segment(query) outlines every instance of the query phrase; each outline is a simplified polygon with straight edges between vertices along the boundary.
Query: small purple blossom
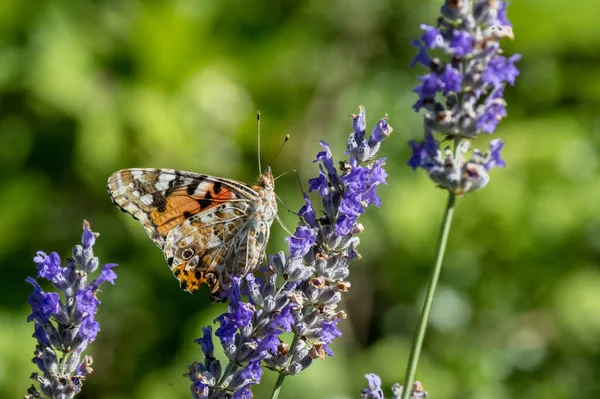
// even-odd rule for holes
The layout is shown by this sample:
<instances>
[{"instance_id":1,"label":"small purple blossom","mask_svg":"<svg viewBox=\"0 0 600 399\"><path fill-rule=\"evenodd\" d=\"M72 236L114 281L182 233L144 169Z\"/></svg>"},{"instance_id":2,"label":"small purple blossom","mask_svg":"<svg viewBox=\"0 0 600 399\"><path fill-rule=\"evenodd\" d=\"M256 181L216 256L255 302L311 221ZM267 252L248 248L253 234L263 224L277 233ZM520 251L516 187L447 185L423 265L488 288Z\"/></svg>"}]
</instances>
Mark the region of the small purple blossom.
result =
<instances>
[{"instance_id":1,"label":"small purple blossom","mask_svg":"<svg viewBox=\"0 0 600 399\"><path fill-rule=\"evenodd\" d=\"M88 249L92 247L95 243L96 239L96 234L91 231L89 227L89 225L84 225L84 230L82 234L82 241L83 247L84 249Z\"/></svg>"},{"instance_id":2,"label":"small purple blossom","mask_svg":"<svg viewBox=\"0 0 600 399\"><path fill-rule=\"evenodd\" d=\"M92 286L86 288L78 291L75 297L77 305L77 310L83 314L95 314L97 310L97 306L101 303L95 296L95 291Z\"/></svg>"},{"instance_id":3,"label":"small purple blossom","mask_svg":"<svg viewBox=\"0 0 600 399\"><path fill-rule=\"evenodd\" d=\"M329 195L329 188L327 178L321 166L319 164L319 175L317 178L313 178L309 179L309 193L313 191L317 191L323 198Z\"/></svg>"},{"instance_id":4,"label":"small purple blossom","mask_svg":"<svg viewBox=\"0 0 600 399\"><path fill-rule=\"evenodd\" d=\"M368 142L369 150L372 151L373 147L391 134L392 130L387 122L387 118L382 118L376 125L372 131L371 136Z\"/></svg>"},{"instance_id":5,"label":"small purple blossom","mask_svg":"<svg viewBox=\"0 0 600 399\"><path fill-rule=\"evenodd\" d=\"M497 167L505 167L506 165L505 161L501 157L501 151L504 146L504 142L499 139L495 139L490 142L490 148L489 157L484 165L487 170Z\"/></svg>"},{"instance_id":6,"label":"small purple blossom","mask_svg":"<svg viewBox=\"0 0 600 399\"><path fill-rule=\"evenodd\" d=\"M26 281L34 287L34 292L30 294L27 300L32 310L31 316L28 316L28 321L33 321L33 320L42 325L48 322L51 316L55 315L60 310L60 296L56 293L48 293L44 292L35 279L27 276Z\"/></svg>"},{"instance_id":7,"label":"small purple blossom","mask_svg":"<svg viewBox=\"0 0 600 399\"><path fill-rule=\"evenodd\" d=\"M333 342L334 339L341 336L343 334L339 330L336 325L339 320L332 320L334 321L324 322L323 327L320 339L325 343L329 344Z\"/></svg>"},{"instance_id":8,"label":"small purple blossom","mask_svg":"<svg viewBox=\"0 0 600 399\"><path fill-rule=\"evenodd\" d=\"M194 342L198 343L201 347L202 352L204 353L206 357L213 357L214 351L214 345L212 337L212 330L211 326L202 327L203 334L202 338L195 339Z\"/></svg>"},{"instance_id":9,"label":"small purple blossom","mask_svg":"<svg viewBox=\"0 0 600 399\"><path fill-rule=\"evenodd\" d=\"M425 139L421 142L416 141L412 139L409 143L413 150L413 155L407 163L414 171L419 167L426 167L430 159L434 158L437 154L439 145L439 143L434 137L431 131L427 130L425 134Z\"/></svg>"},{"instance_id":10,"label":"small purple blossom","mask_svg":"<svg viewBox=\"0 0 600 399\"><path fill-rule=\"evenodd\" d=\"M443 73L440 77L440 79L443 83L443 94L447 95L451 92L458 92L462 90L462 74L458 70L447 64L444 69Z\"/></svg>"},{"instance_id":11,"label":"small purple blossom","mask_svg":"<svg viewBox=\"0 0 600 399\"><path fill-rule=\"evenodd\" d=\"M444 41L438 28L432 27L428 25L423 24L419 27L426 32L421 36L421 39L427 48L432 49L438 47L444 46Z\"/></svg>"},{"instance_id":12,"label":"small purple blossom","mask_svg":"<svg viewBox=\"0 0 600 399\"><path fill-rule=\"evenodd\" d=\"M299 216L303 218L304 222L310 227L314 228L318 227L317 221L316 214L311 201L308 195L304 194L305 205L300 208L299 212Z\"/></svg>"},{"instance_id":13,"label":"small purple blossom","mask_svg":"<svg viewBox=\"0 0 600 399\"><path fill-rule=\"evenodd\" d=\"M477 129L485 133L489 133L490 134L494 132L499 122L507 115L506 108L506 104L503 98L504 86L499 86L492 91L482 106L482 110L478 115L476 122Z\"/></svg>"},{"instance_id":14,"label":"small purple blossom","mask_svg":"<svg viewBox=\"0 0 600 399\"><path fill-rule=\"evenodd\" d=\"M216 320L220 323L220 327L216 330L215 335L220 338L221 342L225 344L233 344L236 332L240 328L248 326L253 316L254 312L249 304L242 302L240 287L240 279L236 277L232 277L232 282L227 292L227 296L230 302L229 311L219 316Z\"/></svg>"},{"instance_id":15,"label":"small purple blossom","mask_svg":"<svg viewBox=\"0 0 600 399\"><path fill-rule=\"evenodd\" d=\"M57 280L63 277L64 270L61 265L61 261L60 257L56 252L52 252L48 255L39 250L33 260L37 263L38 273L37 277L41 277L50 281Z\"/></svg>"},{"instance_id":16,"label":"small purple blossom","mask_svg":"<svg viewBox=\"0 0 600 399\"><path fill-rule=\"evenodd\" d=\"M381 386L381 380L379 376L375 374L366 374L365 376L368 381L368 387L364 389L361 395L361 398L376 399L384 399L384 395Z\"/></svg>"},{"instance_id":17,"label":"small purple blossom","mask_svg":"<svg viewBox=\"0 0 600 399\"><path fill-rule=\"evenodd\" d=\"M309 251L311 247L315 242L317 234L316 230L303 226L298 226L293 236L287 237L286 240L289 244L290 254L293 257L300 257L304 255Z\"/></svg>"},{"instance_id":18,"label":"small purple blossom","mask_svg":"<svg viewBox=\"0 0 600 399\"><path fill-rule=\"evenodd\" d=\"M464 31L456 30L452 30L452 38L449 44L449 47L452 51L455 56L462 57L470 54L473 50L473 46L474 38L472 34Z\"/></svg>"},{"instance_id":19,"label":"small purple blossom","mask_svg":"<svg viewBox=\"0 0 600 399\"><path fill-rule=\"evenodd\" d=\"M488 67L482 74L483 81L495 87L501 87L506 83L513 85L517 76L519 75L519 71L514 64L521 59L521 55L515 54L509 58L499 55L497 55L489 61Z\"/></svg>"},{"instance_id":20,"label":"small purple blossom","mask_svg":"<svg viewBox=\"0 0 600 399\"><path fill-rule=\"evenodd\" d=\"M96 295L101 284L107 280L114 284L117 275L111 270L116 264L106 264L98 278L91 283L86 283L89 271L97 267L98 259L93 254L93 247L97 234L92 232L87 222L85 222L81 245L76 245L73 251L73 257L66 260L64 267L58 254L54 252L47 255L40 250L34 258L38 271L38 277L49 281L60 294L55 292L44 292L36 280L27 276L26 281L34 287L34 292L27 298L32 310L27 320L35 322L33 337L37 339L36 354L33 360L43 374L33 373L31 378L39 382L42 393L48 397L55 397L53 393L60 392L63 398L72 398L81 390L83 379L92 371L89 366L93 360L87 355L81 359L81 355L89 343L93 342L101 328L95 317L100 303ZM43 397L33 384L28 390L27 399ZM57 368L58 357L57 352L63 352L59 363L69 367Z\"/></svg>"},{"instance_id":21,"label":"small purple blossom","mask_svg":"<svg viewBox=\"0 0 600 399\"><path fill-rule=\"evenodd\" d=\"M502 1L501 1L499 5L499 7L497 11L497 22L502 26L512 26L511 22L508 20L507 16L507 12L508 2Z\"/></svg>"},{"instance_id":22,"label":"small purple blossom","mask_svg":"<svg viewBox=\"0 0 600 399\"><path fill-rule=\"evenodd\" d=\"M327 171L328 177L331 181L338 182L339 178L331 153L330 149L327 143L321 140L320 144L325 150L318 153L315 160L312 162L316 162L320 161Z\"/></svg>"},{"instance_id":23,"label":"small purple blossom","mask_svg":"<svg viewBox=\"0 0 600 399\"><path fill-rule=\"evenodd\" d=\"M89 342L93 342L97 335L100 330L100 326L98 322L96 322L93 314L88 314L83 317L79 331L79 336L83 339Z\"/></svg>"},{"instance_id":24,"label":"small purple blossom","mask_svg":"<svg viewBox=\"0 0 600 399\"><path fill-rule=\"evenodd\" d=\"M420 41L415 40L410 43L419 49L418 53L412 60L410 64L410 68L413 68L415 65L420 64L428 68L432 64L432 60L427 51L426 47L422 45Z\"/></svg>"}]
</instances>

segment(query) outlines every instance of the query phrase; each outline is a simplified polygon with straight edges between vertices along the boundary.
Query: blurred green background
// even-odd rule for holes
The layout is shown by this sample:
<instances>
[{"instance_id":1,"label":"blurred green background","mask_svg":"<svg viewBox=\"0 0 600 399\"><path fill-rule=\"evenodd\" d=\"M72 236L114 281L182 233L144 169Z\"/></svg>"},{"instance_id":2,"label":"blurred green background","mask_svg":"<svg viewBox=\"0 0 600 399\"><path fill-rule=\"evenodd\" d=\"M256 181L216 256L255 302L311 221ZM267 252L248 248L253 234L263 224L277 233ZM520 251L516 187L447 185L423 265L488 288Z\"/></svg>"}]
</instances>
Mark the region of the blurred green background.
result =
<instances>
[{"instance_id":1,"label":"blurred green background","mask_svg":"<svg viewBox=\"0 0 600 399\"><path fill-rule=\"evenodd\" d=\"M415 50L408 42L420 34L419 24L435 22L441 1L197 1L193 0L117 1L48 1L4 0L0 12L0 383L0 398L22 397L30 383L33 326L25 321L29 312L25 300L31 288L23 279L37 272L32 259L37 249L67 256L80 237L83 218L101 233L95 249L102 263L119 263L117 285L105 287L98 317L103 331L90 349L95 369L79 398L188 398L189 382L181 376L187 364L201 357L193 340L225 307L208 303L205 287L196 297L180 291L161 254L135 221L114 208L104 186L110 173L125 167L166 167L203 172L253 183L257 172L255 111L262 110L263 165L272 157L286 133L293 139L273 165L276 174L296 168L304 181L317 172L313 160L322 138L331 144L336 157L341 158L351 123L347 116L365 104L370 127L387 112L394 130L379 154L388 157L389 184L379 190L384 206L367 210L359 249L364 258L353 265L351 290L342 304L350 316L341 325L344 335L333 347L337 356L316 362L309 370L286 381L281 398L358 398L368 371L380 374L387 388L403 378L411 338L433 260L436 239L446 195L431 184L424 173L414 173L404 164L410 155L407 140L421 136L421 116L413 113L415 77L424 71L407 69ZM459 200L445 264L418 374L432 398L600 398L600 210L598 150L600 146L599 2L515 1L508 9L517 39L505 44L508 54L523 53L517 86L506 90L509 114L494 137L505 139L506 170L494 170L487 189ZM277 181L277 192L293 210L303 202L293 173ZM285 248L284 231L275 223L269 253ZM269 371L254 396L263 399L273 387L274 375ZM295 226L294 217L281 209L280 214L289 226ZM487 149L487 136L475 145Z\"/></svg>"}]
</instances>

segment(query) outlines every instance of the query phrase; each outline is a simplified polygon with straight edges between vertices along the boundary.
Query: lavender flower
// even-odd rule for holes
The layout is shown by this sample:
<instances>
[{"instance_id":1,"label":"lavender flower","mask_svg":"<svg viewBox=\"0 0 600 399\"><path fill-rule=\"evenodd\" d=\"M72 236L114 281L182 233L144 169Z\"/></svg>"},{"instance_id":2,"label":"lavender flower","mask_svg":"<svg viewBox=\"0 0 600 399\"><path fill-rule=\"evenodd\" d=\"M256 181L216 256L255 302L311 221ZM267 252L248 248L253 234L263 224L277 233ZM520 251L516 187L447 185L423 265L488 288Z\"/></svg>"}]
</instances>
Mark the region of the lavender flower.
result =
<instances>
[{"instance_id":1,"label":"lavender flower","mask_svg":"<svg viewBox=\"0 0 600 399\"><path fill-rule=\"evenodd\" d=\"M407 162L413 169L422 168L427 171L431 179L444 188L458 196L484 187L489 181L488 171L493 167L505 167L504 161L491 163L491 159L500 159L499 149L504 145L500 140L492 141L489 160L476 149L468 162L463 159L469 145L464 138L475 138L483 133L490 134L494 132L498 124L506 115L506 104L503 95L506 84L513 85L519 72L514 64L522 57L518 54L507 58L502 55L499 40L506 37L513 38L512 26L508 20L506 12L507 2L499 0L446 0L441 9L441 15L436 26L420 25L424 32L420 38L412 43L420 50L410 65L422 64L430 72L418 78L421 83L413 90L420 96L413 107L415 111L426 110L424 117L425 136L422 142L410 141L414 156ZM448 149L440 150L439 144L433 137L433 132L441 133L457 143L453 156ZM435 51L444 55L443 59L431 57L427 51Z\"/></svg>"},{"instance_id":2,"label":"lavender flower","mask_svg":"<svg viewBox=\"0 0 600 399\"><path fill-rule=\"evenodd\" d=\"M368 386L361 392L361 399L385 399L383 391L381 387L381 378L375 374L366 374L365 376L368 381ZM412 383L412 389L410 399L422 399L428 397L428 393L424 390L423 386L420 382L416 381ZM392 399L400 399L403 392L403 388L400 384L396 383L392 386Z\"/></svg>"},{"instance_id":3,"label":"lavender flower","mask_svg":"<svg viewBox=\"0 0 600 399\"><path fill-rule=\"evenodd\" d=\"M49 254L39 251L34 259L37 265L38 277L51 281L55 289L62 293L45 292L34 278L28 276L26 281L33 286L34 291L27 299L32 311L27 320L34 323L34 337L38 341L32 362L40 369L41 373L33 372L30 378L39 383L41 394L33 384L24 398L70 399L80 392L84 378L91 373L92 356L87 355L81 357L88 344L94 341L101 327L95 319L100 301L95 297L101 284L108 281L113 285L116 275L112 269L117 264L105 264L96 279L88 283L88 274L95 272L99 264L98 258L93 255L93 246L98 235L92 232L87 221L83 225L82 245L76 245L73 251L73 257L67 259L63 267L59 256L55 251ZM63 352L59 360L58 352Z\"/></svg>"},{"instance_id":4,"label":"lavender flower","mask_svg":"<svg viewBox=\"0 0 600 399\"><path fill-rule=\"evenodd\" d=\"M295 375L309 367L314 360L335 355L329 346L341 333L337 325L346 315L344 311L337 309L342 294L350 289L350 283L345 280L349 273L349 261L360 256L356 250L360 240L356 235L364 230L357 220L369 205L381 206L381 201L376 194L377 187L385 182L384 159L375 160L381 141L393 131L384 117L366 138L366 117L364 108L360 106L360 114L352 115L354 132L349 137L346 153L350 155L349 161L340 162L337 169L328 143L320 142L324 150L317 154L315 162L319 162L319 176L309 180L309 192L317 192L323 205L324 215L318 219L310 197L304 194L305 205L299 211L299 223L294 234L286 239L289 247L288 255L280 252L270 256L268 264L256 275L250 274L243 279L234 277L226 293L229 303L228 311L214 320L220 324L215 333L229 362L224 371L214 356L214 345L210 327L203 328L203 337L196 340L204 355L204 361L190 364L186 375L192 383L191 390L193 398L252 398L251 386L260 382L263 366L280 374L279 380L288 375ZM286 337L291 335L291 343L286 343Z\"/></svg>"}]
</instances>

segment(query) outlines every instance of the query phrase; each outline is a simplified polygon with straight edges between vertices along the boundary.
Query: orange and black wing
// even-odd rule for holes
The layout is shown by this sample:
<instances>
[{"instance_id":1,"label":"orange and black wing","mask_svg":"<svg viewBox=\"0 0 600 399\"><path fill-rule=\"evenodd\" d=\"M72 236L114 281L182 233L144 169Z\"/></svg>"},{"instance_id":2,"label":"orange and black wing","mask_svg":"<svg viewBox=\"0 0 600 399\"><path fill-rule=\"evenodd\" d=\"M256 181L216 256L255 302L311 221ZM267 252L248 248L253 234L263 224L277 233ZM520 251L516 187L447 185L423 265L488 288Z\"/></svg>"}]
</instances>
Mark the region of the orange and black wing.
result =
<instances>
[{"instance_id":1,"label":"orange and black wing","mask_svg":"<svg viewBox=\"0 0 600 399\"><path fill-rule=\"evenodd\" d=\"M224 203L233 202L255 202L258 198L257 193L246 184L233 180L218 178L206 175L168 169L148 169L141 168L120 170L111 175L108 181L108 191L114 203L123 211L129 214L140 222L152 240L163 250L167 235L171 230L193 216Z\"/></svg>"}]
</instances>

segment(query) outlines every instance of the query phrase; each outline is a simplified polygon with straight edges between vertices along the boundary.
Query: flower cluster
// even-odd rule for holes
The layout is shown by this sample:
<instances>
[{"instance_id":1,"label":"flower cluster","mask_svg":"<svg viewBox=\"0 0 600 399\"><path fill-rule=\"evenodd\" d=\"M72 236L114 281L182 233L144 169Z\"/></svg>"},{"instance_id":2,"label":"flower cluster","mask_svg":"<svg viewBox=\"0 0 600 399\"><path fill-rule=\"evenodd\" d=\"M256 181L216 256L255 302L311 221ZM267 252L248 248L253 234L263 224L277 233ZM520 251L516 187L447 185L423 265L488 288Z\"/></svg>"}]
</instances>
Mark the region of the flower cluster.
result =
<instances>
[{"instance_id":1,"label":"flower cluster","mask_svg":"<svg viewBox=\"0 0 600 399\"><path fill-rule=\"evenodd\" d=\"M37 265L38 272L37 277L48 280L61 294L54 292L45 292L34 278L29 277L25 280L32 285L34 290L27 299L32 311L27 320L34 323L34 338L38 340L32 361L40 370L42 374L35 372L30 377L39 383L41 394L33 384L28 390L26 399L39 398L54 398L71 399L81 390L83 380L91 371L92 358L88 355L81 357L88 344L94 341L100 329L95 317L100 302L96 297L99 287L107 281L113 284L117 276L112 269L117 264L107 264L103 266L100 273L95 279L88 283L88 275L98 270L99 260L93 254L93 247L98 234L91 231L89 224L84 221L82 240L82 245L75 245L72 257L68 258L63 267L59 256L55 251L49 254L39 251L34 259ZM60 360L57 351L62 353Z\"/></svg>"},{"instance_id":2,"label":"flower cluster","mask_svg":"<svg viewBox=\"0 0 600 399\"><path fill-rule=\"evenodd\" d=\"M349 261L360 256L356 250L360 240L356 235L364 229L356 220L370 204L380 206L381 202L376 193L377 186L385 183L386 174L383 168L383 159L374 160L381 141L393 131L385 118L379 121L369 138L365 138L365 110L361 107L359 115L352 115L354 130L349 139L346 153L350 155L350 162L340 162L336 169L330 147L321 141L324 150L318 153L315 162L319 162L319 176L309 180L309 192L318 192L322 203L324 216L318 218L309 196L304 194L305 205L298 211L299 223L293 235L287 238L289 253L280 252L271 256L268 264L256 275L249 274L243 279L234 277L227 291L229 310L214 320L220 324L215 333L229 362L224 371L215 356L211 327L203 328L203 337L196 340L204 355L204 361L188 365L189 372L185 374L192 382L191 389L193 398L251 398L251 386L260 382L265 367L280 374L280 379L288 375L295 375L310 366L315 359L322 359L333 354L329 346L341 333L336 324L347 315L337 308L342 294L350 289L350 283L345 280L349 274ZM287 335L292 337L289 344L282 339ZM248 301L244 302L241 295L247 296Z\"/></svg>"},{"instance_id":3,"label":"flower cluster","mask_svg":"<svg viewBox=\"0 0 600 399\"><path fill-rule=\"evenodd\" d=\"M466 138L474 138L483 133L490 134L494 132L500 120L506 116L506 103L502 96L506 84L513 85L519 72L514 63L521 59L519 54L508 57L503 56L499 40L506 37L513 38L512 28L506 14L507 2L500 0L446 0L436 26L422 25L423 35L413 43L420 50L410 66L421 64L430 72L418 78L421 83L413 90L420 96L413 107L415 111L426 110L424 117L425 137L422 142L410 141L414 155L407 164L413 168L423 168L437 184L455 194L463 194L484 187L489 180L488 170L493 167L503 167L504 163L500 158L499 150L504 145L499 140L492 143L488 161L477 150L470 161L464 161L464 146L457 145L454 156L447 156L448 150L440 150L439 143L432 138L432 132L438 132L460 144ZM431 53L440 53L443 59L432 57Z\"/></svg>"},{"instance_id":4,"label":"flower cluster","mask_svg":"<svg viewBox=\"0 0 600 399\"><path fill-rule=\"evenodd\" d=\"M361 392L361 399L385 399L381 384L381 378L375 374L368 374L364 376L368 379L368 386ZM416 381L412 384L410 399L422 399L428 397L428 393L424 389L423 385L420 382ZM392 399L400 399L403 392L403 388L400 384L396 383L391 387L392 395Z\"/></svg>"}]
</instances>

